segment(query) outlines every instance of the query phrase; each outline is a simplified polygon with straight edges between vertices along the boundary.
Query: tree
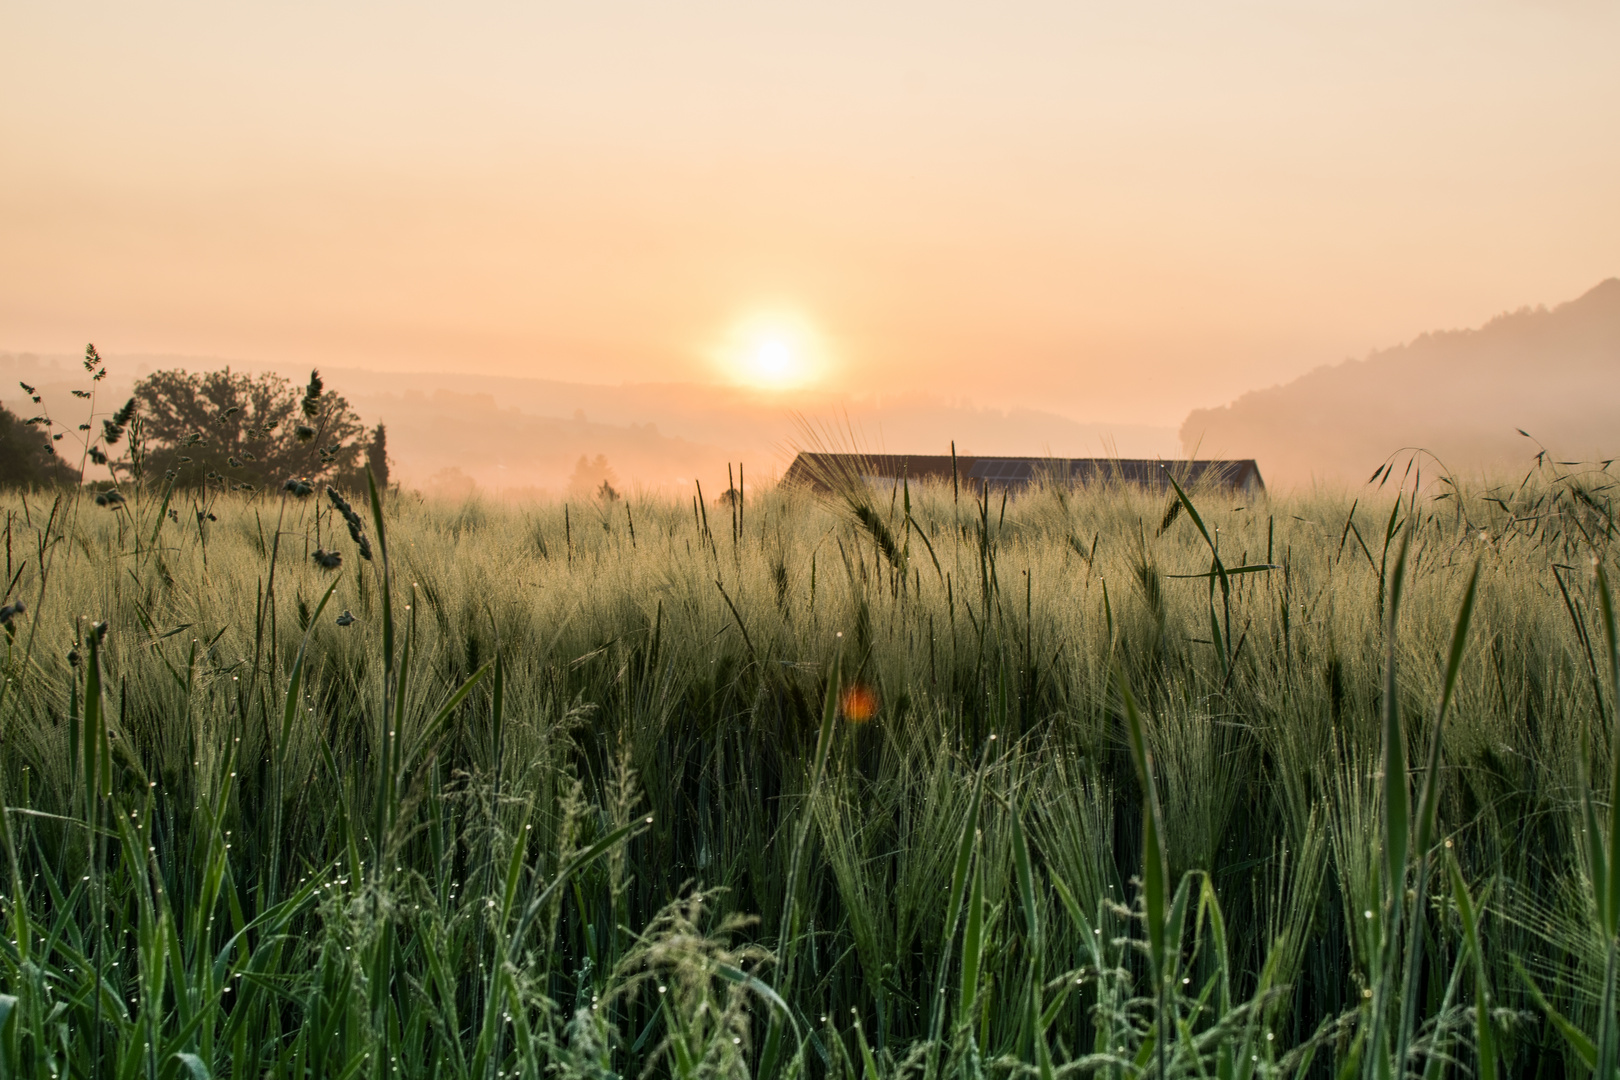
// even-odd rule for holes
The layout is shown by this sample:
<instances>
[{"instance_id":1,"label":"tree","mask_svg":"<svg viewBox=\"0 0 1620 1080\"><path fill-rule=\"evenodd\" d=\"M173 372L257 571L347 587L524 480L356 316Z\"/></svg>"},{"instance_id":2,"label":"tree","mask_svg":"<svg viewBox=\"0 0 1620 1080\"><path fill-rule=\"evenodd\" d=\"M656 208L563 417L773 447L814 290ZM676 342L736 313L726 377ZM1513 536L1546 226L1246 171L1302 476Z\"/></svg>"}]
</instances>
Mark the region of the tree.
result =
<instances>
[{"instance_id":1,"label":"tree","mask_svg":"<svg viewBox=\"0 0 1620 1080\"><path fill-rule=\"evenodd\" d=\"M58 485L76 485L80 479L79 472L61 461L49 436L38 431L0 405L0 488L28 488Z\"/></svg>"},{"instance_id":2,"label":"tree","mask_svg":"<svg viewBox=\"0 0 1620 1080\"><path fill-rule=\"evenodd\" d=\"M356 413L343 397L325 390L317 372L312 372L309 384L301 390L283 377L268 373L252 376L227 370L197 373L174 370L156 372L135 385L145 445L145 472L149 476L172 471L181 486L217 485L235 490L279 489L289 478L334 479L356 476L362 448L358 440L364 430Z\"/></svg>"},{"instance_id":3,"label":"tree","mask_svg":"<svg viewBox=\"0 0 1620 1080\"><path fill-rule=\"evenodd\" d=\"M567 488L568 496L582 500L604 497L604 490L613 491L618 478L604 455L598 454L594 460L582 455L577 462Z\"/></svg>"},{"instance_id":4,"label":"tree","mask_svg":"<svg viewBox=\"0 0 1620 1080\"><path fill-rule=\"evenodd\" d=\"M387 491L390 477L386 441L386 430L384 424L380 423L372 431L371 439L366 451L366 466L372 474L380 491Z\"/></svg>"}]
</instances>

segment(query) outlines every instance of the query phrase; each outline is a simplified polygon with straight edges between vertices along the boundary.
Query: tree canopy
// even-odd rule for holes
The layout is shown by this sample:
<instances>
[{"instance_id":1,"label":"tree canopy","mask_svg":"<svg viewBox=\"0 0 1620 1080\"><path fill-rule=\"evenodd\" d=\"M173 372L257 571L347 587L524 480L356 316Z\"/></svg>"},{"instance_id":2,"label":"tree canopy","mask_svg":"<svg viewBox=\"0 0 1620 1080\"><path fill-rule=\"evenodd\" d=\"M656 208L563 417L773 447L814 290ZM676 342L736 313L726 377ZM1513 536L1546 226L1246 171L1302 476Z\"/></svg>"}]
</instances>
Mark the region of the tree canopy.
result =
<instances>
[{"instance_id":1,"label":"tree canopy","mask_svg":"<svg viewBox=\"0 0 1620 1080\"><path fill-rule=\"evenodd\" d=\"M143 470L148 476L173 470L180 486L224 485L236 491L278 488L291 478L349 483L361 475L362 435L365 429L346 399L325 389L317 372L312 372L309 385L301 388L275 373L252 375L227 370L198 373L170 370L157 372L139 381L135 389L144 446Z\"/></svg>"},{"instance_id":2,"label":"tree canopy","mask_svg":"<svg viewBox=\"0 0 1620 1080\"><path fill-rule=\"evenodd\" d=\"M0 405L0 488L27 488L79 483L79 473L60 459L49 434L36 429Z\"/></svg>"}]
</instances>

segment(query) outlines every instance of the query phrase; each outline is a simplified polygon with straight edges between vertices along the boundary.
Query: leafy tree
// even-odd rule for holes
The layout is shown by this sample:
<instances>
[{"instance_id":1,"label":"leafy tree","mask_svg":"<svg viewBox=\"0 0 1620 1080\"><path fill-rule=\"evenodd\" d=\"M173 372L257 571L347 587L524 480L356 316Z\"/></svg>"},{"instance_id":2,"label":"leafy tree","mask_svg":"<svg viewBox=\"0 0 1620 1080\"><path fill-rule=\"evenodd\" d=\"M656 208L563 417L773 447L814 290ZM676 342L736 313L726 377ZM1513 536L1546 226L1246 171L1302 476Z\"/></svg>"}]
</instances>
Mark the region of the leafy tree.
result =
<instances>
[{"instance_id":1,"label":"leafy tree","mask_svg":"<svg viewBox=\"0 0 1620 1080\"><path fill-rule=\"evenodd\" d=\"M147 475L173 470L181 486L217 485L235 490L278 489L291 478L346 480L359 473L363 425L345 398L325 390L318 372L312 372L309 384L301 389L283 377L267 373L254 376L228 370L197 373L174 370L156 372L136 384Z\"/></svg>"},{"instance_id":2,"label":"leafy tree","mask_svg":"<svg viewBox=\"0 0 1620 1080\"><path fill-rule=\"evenodd\" d=\"M60 460L50 438L0 405L0 488L27 488L79 483L79 472Z\"/></svg>"}]
</instances>

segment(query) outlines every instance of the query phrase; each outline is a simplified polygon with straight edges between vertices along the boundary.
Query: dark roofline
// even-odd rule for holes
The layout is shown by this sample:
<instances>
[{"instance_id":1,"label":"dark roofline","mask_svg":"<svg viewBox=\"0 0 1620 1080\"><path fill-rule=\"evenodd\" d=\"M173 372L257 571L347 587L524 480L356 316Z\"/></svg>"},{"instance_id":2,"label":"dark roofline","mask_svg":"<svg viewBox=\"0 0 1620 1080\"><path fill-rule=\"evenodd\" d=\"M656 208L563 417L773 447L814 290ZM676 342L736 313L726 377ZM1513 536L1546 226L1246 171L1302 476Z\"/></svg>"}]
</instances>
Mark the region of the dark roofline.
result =
<instances>
[{"instance_id":1,"label":"dark roofline","mask_svg":"<svg viewBox=\"0 0 1620 1080\"><path fill-rule=\"evenodd\" d=\"M983 455L937 455L800 452L784 475L783 483L798 483L827 492L838 479L877 478L919 481L949 481L956 477L958 482L976 489L982 486L1024 487L1038 476L1054 477L1065 474L1072 483L1117 481L1156 488L1166 487L1167 472L1183 483L1212 482L1229 490L1265 490L1255 459L1165 459L1004 457Z\"/></svg>"}]
</instances>

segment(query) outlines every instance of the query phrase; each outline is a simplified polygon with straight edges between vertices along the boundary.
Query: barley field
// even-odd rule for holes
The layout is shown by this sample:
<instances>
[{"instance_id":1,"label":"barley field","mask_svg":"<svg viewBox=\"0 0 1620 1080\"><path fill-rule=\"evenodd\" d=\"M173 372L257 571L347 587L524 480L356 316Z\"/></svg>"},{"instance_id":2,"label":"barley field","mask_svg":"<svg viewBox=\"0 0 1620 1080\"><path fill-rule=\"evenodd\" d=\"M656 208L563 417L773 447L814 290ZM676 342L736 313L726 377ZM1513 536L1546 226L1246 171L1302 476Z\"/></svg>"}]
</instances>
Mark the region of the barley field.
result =
<instances>
[{"instance_id":1,"label":"barley field","mask_svg":"<svg viewBox=\"0 0 1620 1080\"><path fill-rule=\"evenodd\" d=\"M1502 485L1453 480L1403 460L1356 492L1239 498L1216 489L1046 488L1007 497L945 486L759 492L740 502L645 498L555 506L438 503L376 490L220 497L151 489L3 495L7 577L0 724L6 931L0 944L0 1075L36 1077L815 1078L1617 1076L1616 944L1620 913L1612 485L1604 468L1539 464Z\"/></svg>"}]
</instances>

